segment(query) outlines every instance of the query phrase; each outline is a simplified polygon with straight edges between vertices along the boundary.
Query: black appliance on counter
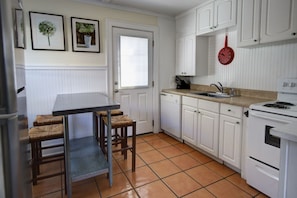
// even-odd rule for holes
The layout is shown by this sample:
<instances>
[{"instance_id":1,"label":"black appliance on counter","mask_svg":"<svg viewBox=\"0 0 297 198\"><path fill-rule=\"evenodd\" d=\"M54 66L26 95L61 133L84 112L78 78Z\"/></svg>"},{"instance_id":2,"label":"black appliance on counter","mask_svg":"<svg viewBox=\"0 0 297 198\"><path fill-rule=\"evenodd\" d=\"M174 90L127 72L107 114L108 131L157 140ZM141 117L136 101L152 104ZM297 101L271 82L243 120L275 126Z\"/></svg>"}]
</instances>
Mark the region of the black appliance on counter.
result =
<instances>
[{"instance_id":1,"label":"black appliance on counter","mask_svg":"<svg viewBox=\"0 0 297 198\"><path fill-rule=\"evenodd\" d=\"M189 77L180 76L176 76L175 79L176 85L176 89L190 89L190 85L191 83L189 79L188 79Z\"/></svg>"}]
</instances>

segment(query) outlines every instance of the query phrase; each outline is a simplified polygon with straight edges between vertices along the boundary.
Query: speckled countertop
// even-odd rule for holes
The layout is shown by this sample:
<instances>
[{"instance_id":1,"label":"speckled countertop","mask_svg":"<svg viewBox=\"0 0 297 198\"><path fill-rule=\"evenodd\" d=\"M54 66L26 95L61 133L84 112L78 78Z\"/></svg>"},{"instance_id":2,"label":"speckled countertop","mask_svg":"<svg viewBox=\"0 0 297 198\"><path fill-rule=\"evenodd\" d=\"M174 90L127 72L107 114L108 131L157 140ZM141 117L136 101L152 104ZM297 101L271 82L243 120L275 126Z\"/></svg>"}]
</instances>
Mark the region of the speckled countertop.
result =
<instances>
[{"instance_id":1,"label":"speckled countertop","mask_svg":"<svg viewBox=\"0 0 297 198\"><path fill-rule=\"evenodd\" d=\"M228 98L217 98L199 95L193 94L196 93L201 92L205 92L205 90L189 89L163 89L162 92L170 93L185 96L202 99L206 100L211 101L228 104L239 106L246 107L248 108L251 104L263 102L268 101L275 100L275 94L272 94L272 96L266 97L265 98L246 96L242 95L240 96L236 96ZM257 90L257 94L248 94L251 95L261 95L261 92ZM267 92L265 91L264 90L262 95L263 95ZM253 91L248 91L251 92Z\"/></svg>"}]
</instances>

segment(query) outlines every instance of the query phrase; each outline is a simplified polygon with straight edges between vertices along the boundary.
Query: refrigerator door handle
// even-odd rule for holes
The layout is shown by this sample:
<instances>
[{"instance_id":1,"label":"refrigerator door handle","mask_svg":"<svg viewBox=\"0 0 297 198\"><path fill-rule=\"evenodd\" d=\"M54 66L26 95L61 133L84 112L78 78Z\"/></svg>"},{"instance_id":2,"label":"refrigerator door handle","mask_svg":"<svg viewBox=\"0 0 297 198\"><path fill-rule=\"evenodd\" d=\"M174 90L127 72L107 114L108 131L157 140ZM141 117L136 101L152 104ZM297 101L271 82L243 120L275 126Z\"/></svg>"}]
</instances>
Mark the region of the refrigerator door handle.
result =
<instances>
[{"instance_id":1,"label":"refrigerator door handle","mask_svg":"<svg viewBox=\"0 0 297 198\"><path fill-rule=\"evenodd\" d=\"M17 116L17 113L13 113L11 114L0 114L0 120L8 119L13 117Z\"/></svg>"}]
</instances>

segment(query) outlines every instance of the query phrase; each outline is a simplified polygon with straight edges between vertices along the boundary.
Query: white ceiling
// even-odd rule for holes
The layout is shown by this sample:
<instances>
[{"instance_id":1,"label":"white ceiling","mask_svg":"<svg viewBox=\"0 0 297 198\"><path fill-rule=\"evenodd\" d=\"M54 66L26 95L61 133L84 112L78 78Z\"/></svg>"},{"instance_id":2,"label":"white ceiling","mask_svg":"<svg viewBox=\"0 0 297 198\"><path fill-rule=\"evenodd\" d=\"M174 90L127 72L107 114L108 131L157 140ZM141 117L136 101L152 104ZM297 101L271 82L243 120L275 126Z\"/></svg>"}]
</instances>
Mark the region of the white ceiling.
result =
<instances>
[{"instance_id":1,"label":"white ceiling","mask_svg":"<svg viewBox=\"0 0 297 198\"><path fill-rule=\"evenodd\" d=\"M133 10L141 12L141 11L145 12L149 12L157 14L171 16L175 16L182 12L190 9L207 0L76 0L78 1L88 3L94 3L102 6L115 8L129 10Z\"/></svg>"}]
</instances>

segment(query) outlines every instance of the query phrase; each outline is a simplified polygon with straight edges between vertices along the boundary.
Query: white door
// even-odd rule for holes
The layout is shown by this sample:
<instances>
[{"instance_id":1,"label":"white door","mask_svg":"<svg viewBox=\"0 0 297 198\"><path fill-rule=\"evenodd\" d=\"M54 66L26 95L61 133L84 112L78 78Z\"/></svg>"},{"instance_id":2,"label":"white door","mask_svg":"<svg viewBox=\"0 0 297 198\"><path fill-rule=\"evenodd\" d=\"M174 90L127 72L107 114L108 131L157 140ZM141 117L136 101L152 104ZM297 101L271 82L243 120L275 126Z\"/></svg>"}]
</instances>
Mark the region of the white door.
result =
<instances>
[{"instance_id":1,"label":"white door","mask_svg":"<svg viewBox=\"0 0 297 198\"><path fill-rule=\"evenodd\" d=\"M152 97L153 87L152 77L153 49L153 33L148 31L144 31L121 28L113 27L112 31L113 37L113 67L114 74L113 79L114 95L114 99L120 103L121 109L124 113L129 116L137 122L136 129L137 134L147 133L153 131L153 118L152 107L153 101Z\"/></svg>"}]
</instances>

